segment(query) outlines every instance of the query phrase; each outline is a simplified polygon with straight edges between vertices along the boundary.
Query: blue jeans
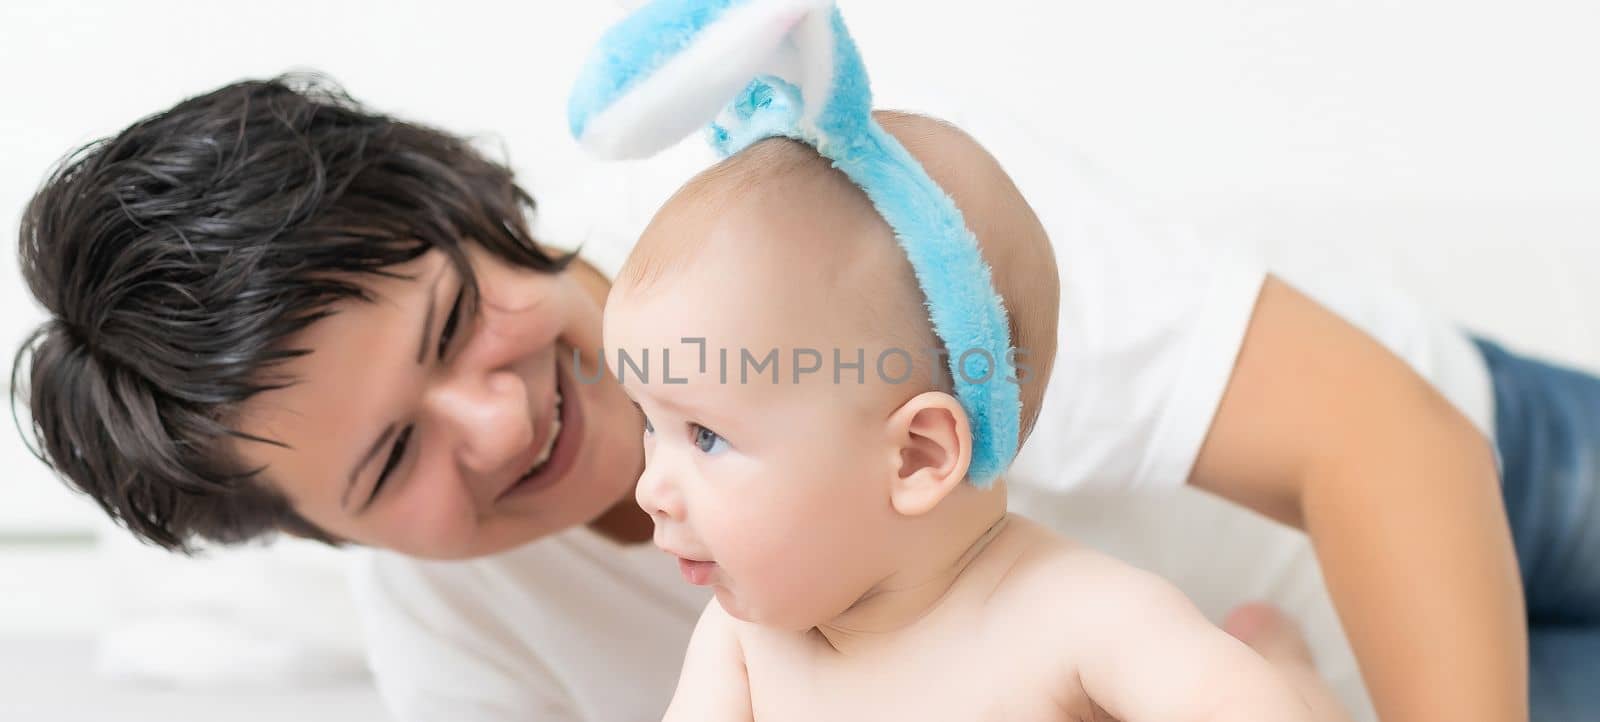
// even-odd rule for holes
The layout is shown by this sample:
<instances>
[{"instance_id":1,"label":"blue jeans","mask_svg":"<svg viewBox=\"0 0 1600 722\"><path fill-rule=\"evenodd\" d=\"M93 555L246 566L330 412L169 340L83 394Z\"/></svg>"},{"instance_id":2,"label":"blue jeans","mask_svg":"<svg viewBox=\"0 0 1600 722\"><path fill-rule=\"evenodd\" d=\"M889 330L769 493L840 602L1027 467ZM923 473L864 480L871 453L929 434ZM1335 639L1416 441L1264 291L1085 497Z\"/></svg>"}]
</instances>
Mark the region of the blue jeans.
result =
<instances>
[{"instance_id":1,"label":"blue jeans","mask_svg":"<svg viewBox=\"0 0 1600 722\"><path fill-rule=\"evenodd\" d=\"M1502 463L1502 489L1526 596L1530 644L1530 698L1533 722L1569 722L1600 720L1600 377L1520 357L1489 341L1476 341L1487 362L1494 385L1496 440Z\"/></svg>"}]
</instances>

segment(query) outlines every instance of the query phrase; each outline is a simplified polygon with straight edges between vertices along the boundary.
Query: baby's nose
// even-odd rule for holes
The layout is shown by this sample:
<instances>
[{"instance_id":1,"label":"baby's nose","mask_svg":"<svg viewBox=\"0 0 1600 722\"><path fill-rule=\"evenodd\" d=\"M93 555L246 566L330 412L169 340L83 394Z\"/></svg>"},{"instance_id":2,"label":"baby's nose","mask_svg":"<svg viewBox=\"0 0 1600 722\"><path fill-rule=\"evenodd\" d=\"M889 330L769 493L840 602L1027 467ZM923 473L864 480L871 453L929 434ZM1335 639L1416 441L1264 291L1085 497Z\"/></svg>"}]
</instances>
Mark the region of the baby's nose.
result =
<instances>
[{"instance_id":1,"label":"baby's nose","mask_svg":"<svg viewBox=\"0 0 1600 722\"><path fill-rule=\"evenodd\" d=\"M681 521L684 515L684 506L677 486L671 482L664 464L648 462L636 488L635 498L639 506L659 522L663 518Z\"/></svg>"}]
</instances>

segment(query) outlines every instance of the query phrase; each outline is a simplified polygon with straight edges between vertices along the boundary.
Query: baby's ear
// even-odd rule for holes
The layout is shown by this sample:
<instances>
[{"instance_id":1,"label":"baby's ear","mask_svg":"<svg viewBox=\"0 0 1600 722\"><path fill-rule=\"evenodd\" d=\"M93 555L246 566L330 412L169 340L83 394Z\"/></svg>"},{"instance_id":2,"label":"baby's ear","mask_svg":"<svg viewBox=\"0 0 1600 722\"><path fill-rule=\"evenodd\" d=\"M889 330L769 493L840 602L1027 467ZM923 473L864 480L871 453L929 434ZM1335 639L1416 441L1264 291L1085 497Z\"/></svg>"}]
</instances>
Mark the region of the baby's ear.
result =
<instances>
[{"instance_id":1,"label":"baby's ear","mask_svg":"<svg viewBox=\"0 0 1600 722\"><path fill-rule=\"evenodd\" d=\"M972 439L968 418L957 399L947 393L930 391L917 395L901 406L889 419L891 437L898 446L899 466L891 487L891 501L896 511L906 516L917 516L932 510L952 491L965 480L971 459Z\"/></svg>"}]
</instances>

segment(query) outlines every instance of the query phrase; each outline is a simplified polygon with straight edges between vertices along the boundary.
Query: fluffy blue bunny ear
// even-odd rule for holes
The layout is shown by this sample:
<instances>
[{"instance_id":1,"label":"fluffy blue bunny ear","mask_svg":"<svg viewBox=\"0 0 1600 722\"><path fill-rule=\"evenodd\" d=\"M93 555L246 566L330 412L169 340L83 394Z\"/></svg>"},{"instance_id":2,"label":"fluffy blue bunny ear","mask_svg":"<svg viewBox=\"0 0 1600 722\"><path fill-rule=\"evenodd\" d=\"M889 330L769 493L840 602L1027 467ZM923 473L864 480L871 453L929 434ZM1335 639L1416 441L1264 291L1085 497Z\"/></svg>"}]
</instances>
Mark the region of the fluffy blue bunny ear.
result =
<instances>
[{"instance_id":1,"label":"fluffy blue bunny ear","mask_svg":"<svg viewBox=\"0 0 1600 722\"><path fill-rule=\"evenodd\" d=\"M640 7L604 35L580 75L568 105L571 132L589 152L616 160L649 157L678 141L704 125L757 75L788 72L785 61L794 58L793 47L786 47L791 31L818 7L827 4L819 0L659 0Z\"/></svg>"},{"instance_id":2,"label":"fluffy blue bunny ear","mask_svg":"<svg viewBox=\"0 0 1600 722\"><path fill-rule=\"evenodd\" d=\"M947 347L953 387L972 424L974 445L968 478L984 487L1006 469L1017 450L1021 412L1006 311L971 231L951 198L928 175L920 164L872 119L870 85L860 56L832 0L655 0L638 8L602 38L579 78L569 105L570 129L586 150L606 158L641 158L661 151L700 127L706 127L711 144L726 156L762 139L781 135L809 143L861 188L893 230L909 260L928 304L933 329Z\"/></svg>"}]
</instances>

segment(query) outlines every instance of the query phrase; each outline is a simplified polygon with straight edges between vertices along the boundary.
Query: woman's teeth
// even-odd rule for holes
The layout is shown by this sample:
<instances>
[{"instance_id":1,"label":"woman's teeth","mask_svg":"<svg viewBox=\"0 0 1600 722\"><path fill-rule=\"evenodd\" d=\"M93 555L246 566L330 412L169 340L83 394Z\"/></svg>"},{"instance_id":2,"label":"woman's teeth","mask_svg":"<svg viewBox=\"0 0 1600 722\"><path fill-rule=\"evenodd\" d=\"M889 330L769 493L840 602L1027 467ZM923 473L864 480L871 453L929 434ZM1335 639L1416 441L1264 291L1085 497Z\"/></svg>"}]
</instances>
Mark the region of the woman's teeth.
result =
<instances>
[{"instance_id":1,"label":"woman's teeth","mask_svg":"<svg viewBox=\"0 0 1600 722\"><path fill-rule=\"evenodd\" d=\"M562 427L561 416L562 398L558 390L555 396L554 414L551 423L550 432L538 456L529 471L524 474L524 478L537 473L548 460L559 437Z\"/></svg>"}]
</instances>

